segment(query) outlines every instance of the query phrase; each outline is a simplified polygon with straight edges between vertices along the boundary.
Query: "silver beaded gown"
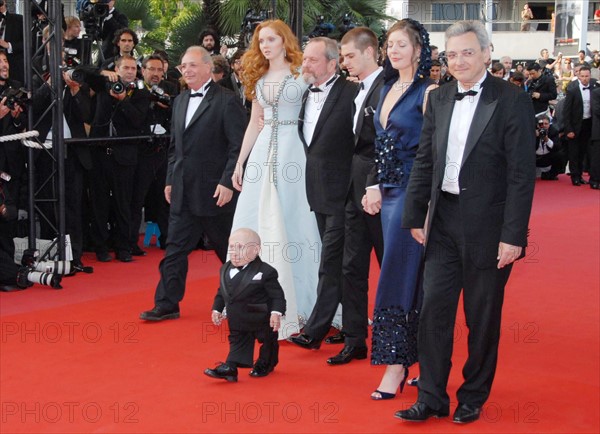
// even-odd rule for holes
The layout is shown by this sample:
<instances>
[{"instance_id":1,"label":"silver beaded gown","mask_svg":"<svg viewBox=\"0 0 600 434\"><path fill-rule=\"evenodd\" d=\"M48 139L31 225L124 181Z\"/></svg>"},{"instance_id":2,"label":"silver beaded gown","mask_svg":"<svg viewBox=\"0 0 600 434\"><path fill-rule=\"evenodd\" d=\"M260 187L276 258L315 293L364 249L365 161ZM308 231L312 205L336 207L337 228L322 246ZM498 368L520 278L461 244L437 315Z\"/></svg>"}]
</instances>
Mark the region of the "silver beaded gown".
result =
<instances>
[{"instance_id":1,"label":"silver beaded gown","mask_svg":"<svg viewBox=\"0 0 600 434\"><path fill-rule=\"evenodd\" d=\"M301 77L295 78L289 74L279 87L277 83L265 83L264 78L258 81L256 91L257 100L264 109L264 125L249 156L244 174L242 191L239 197L234 217L232 231L244 227L257 231L262 241L261 259L277 269L287 302L287 311L279 333L280 340L298 332L310 314L316 300L320 254L320 238L314 213L310 209L307 201L305 177L306 155L298 133L298 121L303 95L307 87Z\"/></svg>"}]
</instances>

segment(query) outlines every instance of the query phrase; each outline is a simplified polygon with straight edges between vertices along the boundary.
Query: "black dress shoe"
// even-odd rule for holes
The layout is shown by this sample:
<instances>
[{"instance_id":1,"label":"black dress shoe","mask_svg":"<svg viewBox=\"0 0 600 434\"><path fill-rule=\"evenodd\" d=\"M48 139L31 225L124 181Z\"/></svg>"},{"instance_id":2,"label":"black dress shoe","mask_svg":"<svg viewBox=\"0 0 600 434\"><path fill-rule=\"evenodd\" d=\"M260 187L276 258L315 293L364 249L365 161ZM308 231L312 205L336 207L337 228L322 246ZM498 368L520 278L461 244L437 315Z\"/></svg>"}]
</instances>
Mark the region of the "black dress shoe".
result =
<instances>
[{"instance_id":1,"label":"black dress shoe","mask_svg":"<svg viewBox=\"0 0 600 434\"><path fill-rule=\"evenodd\" d=\"M146 256L147 254L147 252L143 250L136 244L131 248L131 255L136 256Z\"/></svg>"},{"instance_id":2,"label":"black dress shoe","mask_svg":"<svg viewBox=\"0 0 600 434\"><path fill-rule=\"evenodd\" d=\"M575 186L580 186L582 183L580 179L578 178L571 178L572 185Z\"/></svg>"},{"instance_id":3,"label":"black dress shoe","mask_svg":"<svg viewBox=\"0 0 600 434\"><path fill-rule=\"evenodd\" d=\"M301 333L290 337L288 341L306 349L313 349L315 350L320 348L321 341L315 339L305 334Z\"/></svg>"},{"instance_id":4,"label":"black dress shoe","mask_svg":"<svg viewBox=\"0 0 600 434\"><path fill-rule=\"evenodd\" d=\"M600 189L600 183L594 182L590 182L590 188L592 189L596 189L596 190Z\"/></svg>"},{"instance_id":5,"label":"black dress shoe","mask_svg":"<svg viewBox=\"0 0 600 434\"><path fill-rule=\"evenodd\" d=\"M160 321L170 319L176 319L180 318L180 312L178 307L173 309L166 309L159 306L155 306L152 310L146 311L141 313L139 317L143 320L150 321Z\"/></svg>"},{"instance_id":6,"label":"black dress shoe","mask_svg":"<svg viewBox=\"0 0 600 434\"><path fill-rule=\"evenodd\" d=\"M218 379L223 379L229 382L238 382L238 373L237 368L233 368L228 365L224 363L221 363L213 369L209 368L204 371L204 374L210 377Z\"/></svg>"},{"instance_id":7,"label":"black dress shoe","mask_svg":"<svg viewBox=\"0 0 600 434\"><path fill-rule=\"evenodd\" d=\"M582 178L580 178L580 183L583 185L589 184L590 183Z\"/></svg>"},{"instance_id":8,"label":"black dress shoe","mask_svg":"<svg viewBox=\"0 0 600 434\"><path fill-rule=\"evenodd\" d=\"M113 259L112 258L108 252L100 251L102 252L96 252L96 256L98 261L101 262L109 262Z\"/></svg>"},{"instance_id":9,"label":"black dress shoe","mask_svg":"<svg viewBox=\"0 0 600 434\"><path fill-rule=\"evenodd\" d=\"M273 371L273 368L268 368L264 365L260 363L256 363L253 368L249 373L250 376L253 377L257 378L262 377L269 375L269 373Z\"/></svg>"},{"instance_id":10,"label":"black dress shoe","mask_svg":"<svg viewBox=\"0 0 600 434\"><path fill-rule=\"evenodd\" d=\"M367 359L367 347L361 347L345 346L341 352L337 355L326 360L329 365L339 365L348 363L354 359L358 360Z\"/></svg>"},{"instance_id":11,"label":"black dress shoe","mask_svg":"<svg viewBox=\"0 0 600 434\"><path fill-rule=\"evenodd\" d=\"M122 262L132 262L133 260L132 255L127 251L119 251L116 256L117 259Z\"/></svg>"},{"instance_id":12,"label":"black dress shoe","mask_svg":"<svg viewBox=\"0 0 600 434\"><path fill-rule=\"evenodd\" d=\"M442 417L446 417L449 415L449 411L441 411L435 410L430 407L426 404L422 402L417 401L412 407L406 410L402 410L395 413L394 416L403 420L414 422L422 422L426 420L431 417L441 418Z\"/></svg>"},{"instance_id":13,"label":"black dress shoe","mask_svg":"<svg viewBox=\"0 0 600 434\"><path fill-rule=\"evenodd\" d=\"M464 424L473 422L479 419L481 410L481 408L479 407L459 403L459 404L454 414L453 419L454 423Z\"/></svg>"},{"instance_id":14,"label":"black dress shoe","mask_svg":"<svg viewBox=\"0 0 600 434\"><path fill-rule=\"evenodd\" d=\"M342 331L341 331L336 334L325 338L324 342L327 344L343 344L345 341L346 334Z\"/></svg>"}]
</instances>

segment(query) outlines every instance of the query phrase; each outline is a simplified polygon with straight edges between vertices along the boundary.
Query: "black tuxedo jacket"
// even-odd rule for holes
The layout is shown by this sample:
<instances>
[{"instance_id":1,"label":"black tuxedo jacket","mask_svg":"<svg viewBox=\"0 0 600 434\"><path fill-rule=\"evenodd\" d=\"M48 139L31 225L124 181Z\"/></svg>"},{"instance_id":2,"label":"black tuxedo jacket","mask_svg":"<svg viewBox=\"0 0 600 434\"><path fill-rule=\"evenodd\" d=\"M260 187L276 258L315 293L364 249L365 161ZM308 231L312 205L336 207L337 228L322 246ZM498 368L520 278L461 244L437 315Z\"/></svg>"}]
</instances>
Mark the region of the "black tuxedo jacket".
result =
<instances>
[{"instance_id":1,"label":"black tuxedo jacket","mask_svg":"<svg viewBox=\"0 0 600 434\"><path fill-rule=\"evenodd\" d=\"M600 86L597 86L591 93L591 99L592 121L592 129L591 140L600 141Z\"/></svg>"},{"instance_id":2,"label":"black tuxedo jacket","mask_svg":"<svg viewBox=\"0 0 600 434\"><path fill-rule=\"evenodd\" d=\"M171 128L171 140L168 155L168 167L166 185L171 185L171 212L179 213L184 200L193 215L200 216L213 216L224 213L232 213L235 209L237 193L229 203L219 208L213 195L218 184L233 190L231 178L237 161L246 126L246 114L237 96L232 92L212 82L200 105L186 129L185 124L187 108L190 97L190 90L183 92L174 100Z\"/></svg>"},{"instance_id":3,"label":"black tuxedo jacket","mask_svg":"<svg viewBox=\"0 0 600 434\"><path fill-rule=\"evenodd\" d=\"M535 80L529 85L527 90L529 94L536 92L540 93L540 99L532 99L534 111L535 114L545 111L548 107L548 102L557 98L557 94L556 85L554 79L550 76L543 74L536 80Z\"/></svg>"},{"instance_id":4,"label":"black tuxedo jacket","mask_svg":"<svg viewBox=\"0 0 600 434\"><path fill-rule=\"evenodd\" d=\"M273 267L263 262L258 257L232 279L228 276L232 266L230 260L222 265L220 272L220 286L214 301L212 309L221 313L227 306L227 316L230 330L252 331L269 327L269 321L272 310L285 314L286 302L283 290L278 281L278 273Z\"/></svg>"},{"instance_id":5,"label":"black tuxedo jacket","mask_svg":"<svg viewBox=\"0 0 600 434\"><path fill-rule=\"evenodd\" d=\"M121 137L149 135L150 131L147 119L150 103L150 93L145 89L135 89L129 91L125 99L120 101L112 97L105 89L96 95L96 110L91 130L90 137L109 137L111 119L116 132L115 136ZM115 160L122 165L137 165L138 143L133 142L120 142L111 146Z\"/></svg>"},{"instance_id":6,"label":"black tuxedo jacket","mask_svg":"<svg viewBox=\"0 0 600 434\"><path fill-rule=\"evenodd\" d=\"M7 55L10 67L10 77L21 82L24 82L24 65L23 42L23 16L19 14L14 14L7 11L6 16L6 28L4 38L5 42L10 42L12 47L12 53L8 54Z\"/></svg>"},{"instance_id":7,"label":"black tuxedo jacket","mask_svg":"<svg viewBox=\"0 0 600 434\"><path fill-rule=\"evenodd\" d=\"M242 95L240 86L238 86L237 81L234 74L232 72L230 75L225 77L218 82L218 84L234 92L239 98L247 112L249 121L249 118L252 106L252 101L247 99Z\"/></svg>"},{"instance_id":8,"label":"black tuxedo jacket","mask_svg":"<svg viewBox=\"0 0 600 434\"><path fill-rule=\"evenodd\" d=\"M499 241L517 246L526 246L529 220L535 181L535 119L532 105L528 95L512 84L488 74L483 84L482 93L468 134L459 176L461 224L471 259L476 266L483 268L495 266ZM402 223L404 228L424 228L428 211L429 215L427 233L436 216L437 205L445 171L449 131L457 89L456 82L433 90L429 95L419 147L407 189Z\"/></svg>"},{"instance_id":9,"label":"black tuxedo jacket","mask_svg":"<svg viewBox=\"0 0 600 434\"><path fill-rule=\"evenodd\" d=\"M87 135L84 123L91 123L91 99L88 85L83 84L76 95L72 95L69 89L65 89L63 101L63 112L73 138L87 138ZM53 96L49 86L45 84L36 90L33 97L34 116L37 120L51 104ZM68 151L74 153L84 168L88 170L92 169L92 159L89 145L85 144L73 144L69 146ZM43 142L47 136L52 126L52 117L51 113L47 113L44 117L40 119L37 125L37 129L40 133L39 139Z\"/></svg>"},{"instance_id":10,"label":"black tuxedo jacket","mask_svg":"<svg viewBox=\"0 0 600 434\"><path fill-rule=\"evenodd\" d=\"M353 128L353 103L357 88L356 84L339 77L334 83L322 107L310 145L306 141L303 134L304 113L309 91L304 93L299 119L299 135L304 144L307 156L306 171L306 186L308 203L313 211L329 215L344 214L344 207L349 185L352 159L355 143Z\"/></svg>"},{"instance_id":11,"label":"black tuxedo jacket","mask_svg":"<svg viewBox=\"0 0 600 434\"><path fill-rule=\"evenodd\" d=\"M580 133L583 119L583 101L579 85L579 80L575 80L568 85L564 105L562 112L564 119L563 123L565 135L572 132L577 136ZM599 85L595 79L591 79L589 84L590 90L590 99L594 89Z\"/></svg>"},{"instance_id":12,"label":"black tuxedo jacket","mask_svg":"<svg viewBox=\"0 0 600 434\"><path fill-rule=\"evenodd\" d=\"M350 192L355 203L360 205L367 186L379 184L376 178L375 155L375 148L374 144L376 133L373 120L375 110L378 105L382 88L384 83L383 74L382 70L370 88L364 102L361 107L356 108L360 113L357 122L354 153L352 161L350 187Z\"/></svg>"}]
</instances>

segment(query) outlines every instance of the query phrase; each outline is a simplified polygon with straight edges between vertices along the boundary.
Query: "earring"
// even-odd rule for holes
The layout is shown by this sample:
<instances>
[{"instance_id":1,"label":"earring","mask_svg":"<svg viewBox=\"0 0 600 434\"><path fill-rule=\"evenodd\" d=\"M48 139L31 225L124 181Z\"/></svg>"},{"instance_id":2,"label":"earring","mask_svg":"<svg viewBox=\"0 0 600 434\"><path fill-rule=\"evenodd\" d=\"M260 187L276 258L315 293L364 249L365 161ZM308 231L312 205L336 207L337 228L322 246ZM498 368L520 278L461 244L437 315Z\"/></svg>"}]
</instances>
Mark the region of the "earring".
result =
<instances>
[{"instance_id":1,"label":"earring","mask_svg":"<svg viewBox=\"0 0 600 434\"><path fill-rule=\"evenodd\" d=\"M284 49L284 58L288 57L287 56L287 53L285 47Z\"/></svg>"}]
</instances>

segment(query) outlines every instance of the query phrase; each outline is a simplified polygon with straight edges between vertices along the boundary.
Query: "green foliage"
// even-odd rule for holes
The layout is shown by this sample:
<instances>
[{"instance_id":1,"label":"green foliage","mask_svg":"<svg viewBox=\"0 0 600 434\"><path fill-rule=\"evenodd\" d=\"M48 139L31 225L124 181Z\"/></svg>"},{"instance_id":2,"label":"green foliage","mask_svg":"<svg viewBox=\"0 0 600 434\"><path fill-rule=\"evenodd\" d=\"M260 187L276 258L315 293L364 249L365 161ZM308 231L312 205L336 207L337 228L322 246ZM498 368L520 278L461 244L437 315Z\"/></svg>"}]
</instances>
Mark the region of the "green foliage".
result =
<instances>
[{"instance_id":1,"label":"green foliage","mask_svg":"<svg viewBox=\"0 0 600 434\"><path fill-rule=\"evenodd\" d=\"M205 28L206 24L206 19L201 8L196 4L192 4L183 10L171 21L170 36L170 46L166 49L173 62L178 62L181 56L187 47L197 44L197 37L201 30Z\"/></svg>"}]
</instances>

